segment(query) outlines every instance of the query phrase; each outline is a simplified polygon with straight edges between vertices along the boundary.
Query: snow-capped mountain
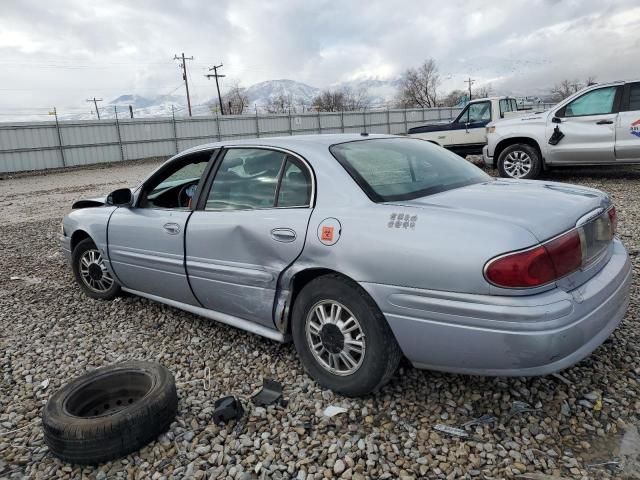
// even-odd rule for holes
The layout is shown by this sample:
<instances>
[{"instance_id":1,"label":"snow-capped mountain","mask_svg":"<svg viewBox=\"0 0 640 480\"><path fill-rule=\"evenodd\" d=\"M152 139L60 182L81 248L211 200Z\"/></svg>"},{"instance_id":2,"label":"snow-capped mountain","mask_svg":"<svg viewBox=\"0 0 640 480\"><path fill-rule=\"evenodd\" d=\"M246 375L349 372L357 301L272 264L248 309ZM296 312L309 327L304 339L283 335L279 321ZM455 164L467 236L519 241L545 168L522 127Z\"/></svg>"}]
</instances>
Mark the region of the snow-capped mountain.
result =
<instances>
[{"instance_id":1,"label":"snow-capped mountain","mask_svg":"<svg viewBox=\"0 0 640 480\"><path fill-rule=\"evenodd\" d=\"M249 106L257 105L259 107L263 107L281 97L290 98L294 105L309 105L313 102L313 98L320 92L319 88L308 85L304 83L286 79L270 80L257 83L246 88L245 93L248 98L248 102Z\"/></svg>"},{"instance_id":2,"label":"snow-capped mountain","mask_svg":"<svg viewBox=\"0 0 640 480\"><path fill-rule=\"evenodd\" d=\"M170 117L173 113L178 117L183 117L188 115L185 95L174 95L143 96L132 93L127 93L119 96L110 101L99 104L101 118L114 118L116 109L120 118L128 118L130 104L136 118L154 117ZM289 79L280 79L260 82L245 88L244 92L248 100L248 109L251 113L256 105L259 111L264 111L266 106L281 97L289 98L294 106L310 106L313 102L314 97L318 95L322 89ZM378 107L383 106L393 99L398 87L399 79L393 80L365 79L334 84L327 88L334 90L347 87L356 91L364 89L370 98L370 107ZM202 102L192 102L192 115L197 116L211 115L212 107L217 104L217 96ZM68 113L60 112L58 117L62 120L87 120L96 118L95 112L88 106L85 113Z\"/></svg>"}]
</instances>

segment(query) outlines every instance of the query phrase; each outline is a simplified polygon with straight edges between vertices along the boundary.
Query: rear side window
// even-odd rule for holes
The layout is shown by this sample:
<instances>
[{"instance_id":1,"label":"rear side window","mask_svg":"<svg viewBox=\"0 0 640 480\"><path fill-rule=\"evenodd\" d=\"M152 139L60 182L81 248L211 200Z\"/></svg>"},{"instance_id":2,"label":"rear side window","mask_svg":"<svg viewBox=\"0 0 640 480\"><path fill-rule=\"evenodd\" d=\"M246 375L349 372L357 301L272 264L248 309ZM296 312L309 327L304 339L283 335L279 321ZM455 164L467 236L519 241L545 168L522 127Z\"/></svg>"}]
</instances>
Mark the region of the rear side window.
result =
<instances>
[{"instance_id":1,"label":"rear side window","mask_svg":"<svg viewBox=\"0 0 640 480\"><path fill-rule=\"evenodd\" d=\"M311 180L309 171L296 160L289 157L282 175L282 178L278 194L277 207L294 207L309 206L311 195Z\"/></svg>"},{"instance_id":2,"label":"rear side window","mask_svg":"<svg viewBox=\"0 0 640 480\"><path fill-rule=\"evenodd\" d=\"M615 96L617 91L617 87L613 86L591 91L570 102L565 108L565 117L571 117L604 114L613 113Z\"/></svg>"},{"instance_id":3,"label":"rear side window","mask_svg":"<svg viewBox=\"0 0 640 480\"><path fill-rule=\"evenodd\" d=\"M412 199L476 183L488 181L490 177L481 170L459 156L428 142L417 139L399 138L384 138L350 142L334 145L329 149L334 156L350 174L372 201L381 202Z\"/></svg>"},{"instance_id":4,"label":"rear side window","mask_svg":"<svg viewBox=\"0 0 640 480\"><path fill-rule=\"evenodd\" d=\"M276 193L280 171L287 155L281 152L259 149L230 149L226 153L213 181L205 206L205 210L239 210L271 208L275 205Z\"/></svg>"},{"instance_id":5,"label":"rear side window","mask_svg":"<svg viewBox=\"0 0 640 480\"><path fill-rule=\"evenodd\" d=\"M629 93L630 93L629 100L629 104L628 111L640 111L640 82L630 84L630 88Z\"/></svg>"}]
</instances>

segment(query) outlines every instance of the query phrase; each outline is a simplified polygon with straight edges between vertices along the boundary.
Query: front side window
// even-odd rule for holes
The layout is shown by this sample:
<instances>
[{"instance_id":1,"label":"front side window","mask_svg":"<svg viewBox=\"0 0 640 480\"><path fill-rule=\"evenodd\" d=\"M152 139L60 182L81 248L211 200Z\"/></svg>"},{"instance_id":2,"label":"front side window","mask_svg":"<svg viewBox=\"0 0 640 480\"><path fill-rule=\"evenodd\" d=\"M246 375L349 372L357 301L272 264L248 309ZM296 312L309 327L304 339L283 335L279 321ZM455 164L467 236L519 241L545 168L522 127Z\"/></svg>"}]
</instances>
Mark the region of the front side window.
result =
<instances>
[{"instance_id":1,"label":"front side window","mask_svg":"<svg viewBox=\"0 0 640 480\"><path fill-rule=\"evenodd\" d=\"M481 102L469 104L457 120L457 123L461 123L465 124L470 123L487 122L491 121L491 102Z\"/></svg>"},{"instance_id":2,"label":"front side window","mask_svg":"<svg viewBox=\"0 0 640 480\"><path fill-rule=\"evenodd\" d=\"M238 210L271 208L275 206L278 181L281 168L286 157L286 153L262 149L237 148L228 150L224 157L213 181L207 198L205 210Z\"/></svg>"},{"instance_id":3,"label":"front side window","mask_svg":"<svg viewBox=\"0 0 640 480\"><path fill-rule=\"evenodd\" d=\"M330 151L371 199L376 202L382 202L413 199L444 191L490 180L488 175L459 156L428 142L417 139L395 138L393 139L374 139L337 144L331 147Z\"/></svg>"},{"instance_id":4,"label":"front side window","mask_svg":"<svg viewBox=\"0 0 640 480\"><path fill-rule=\"evenodd\" d=\"M149 180L143 188L139 204L143 208L174 208L187 209L192 208L198 185L213 154L209 151L195 154L176 160L164 170Z\"/></svg>"},{"instance_id":5,"label":"front side window","mask_svg":"<svg viewBox=\"0 0 640 480\"><path fill-rule=\"evenodd\" d=\"M592 115L607 114L613 113L615 96L617 91L617 87L613 86L594 90L588 92L566 105L565 110L565 117L571 117Z\"/></svg>"}]
</instances>

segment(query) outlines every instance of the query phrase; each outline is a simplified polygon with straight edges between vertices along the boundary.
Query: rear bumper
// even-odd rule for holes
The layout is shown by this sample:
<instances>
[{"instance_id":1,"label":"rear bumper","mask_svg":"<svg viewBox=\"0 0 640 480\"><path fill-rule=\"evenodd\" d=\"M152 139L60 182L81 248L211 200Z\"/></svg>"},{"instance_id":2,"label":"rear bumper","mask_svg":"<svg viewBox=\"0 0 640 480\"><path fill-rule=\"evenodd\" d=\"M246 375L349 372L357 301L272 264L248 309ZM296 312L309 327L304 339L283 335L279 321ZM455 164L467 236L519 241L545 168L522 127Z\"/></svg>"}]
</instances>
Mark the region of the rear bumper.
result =
<instances>
[{"instance_id":1,"label":"rear bumper","mask_svg":"<svg viewBox=\"0 0 640 480\"><path fill-rule=\"evenodd\" d=\"M628 305L631 280L631 264L622 243L615 239L611 259L595 276L575 290L567 292L558 288L536 295L507 297L430 291L368 283L362 284L381 308L403 352L416 367L460 373L501 376L525 376L542 375L567 368L590 354L609 336L622 320Z\"/></svg>"}]
</instances>

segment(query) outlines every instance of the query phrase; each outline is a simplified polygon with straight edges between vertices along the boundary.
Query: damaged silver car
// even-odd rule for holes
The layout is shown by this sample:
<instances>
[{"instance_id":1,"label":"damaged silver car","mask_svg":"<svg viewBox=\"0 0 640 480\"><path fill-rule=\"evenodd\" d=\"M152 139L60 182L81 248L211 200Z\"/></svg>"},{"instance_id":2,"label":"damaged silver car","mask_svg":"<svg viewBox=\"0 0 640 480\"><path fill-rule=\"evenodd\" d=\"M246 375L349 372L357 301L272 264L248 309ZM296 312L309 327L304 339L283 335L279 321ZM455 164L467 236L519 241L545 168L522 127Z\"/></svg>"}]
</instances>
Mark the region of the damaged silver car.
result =
<instances>
[{"instance_id":1,"label":"damaged silver car","mask_svg":"<svg viewBox=\"0 0 640 480\"><path fill-rule=\"evenodd\" d=\"M345 395L364 395L381 387L394 373L403 355L418 368L484 375L542 375L568 367L588 355L610 335L622 319L629 301L631 265L623 245L615 238L616 212L608 196L599 190L551 182L494 179L456 155L422 140L383 135L349 134L252 139L215 143L192 148L170 159L133 190L120 188L106 198L79 201L64 219L61 242L81 289L91 298L110 299L123 290L282 342L292 339L306 371L321 384Z\"/></svg>"}]
</instances>

